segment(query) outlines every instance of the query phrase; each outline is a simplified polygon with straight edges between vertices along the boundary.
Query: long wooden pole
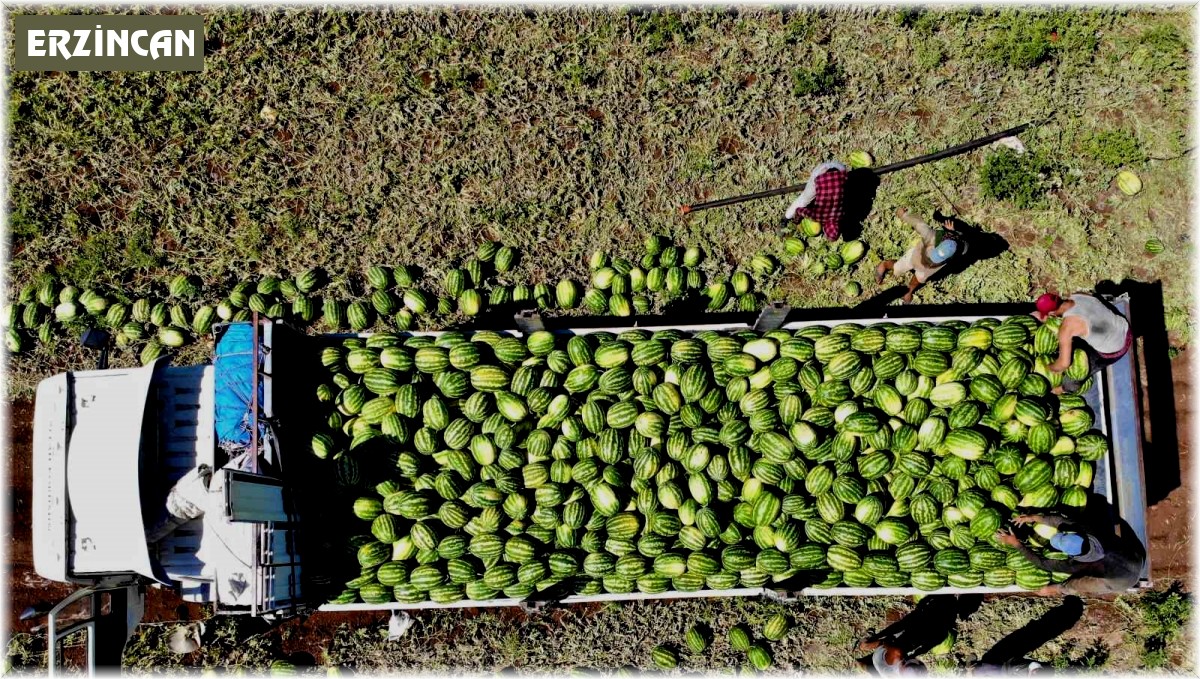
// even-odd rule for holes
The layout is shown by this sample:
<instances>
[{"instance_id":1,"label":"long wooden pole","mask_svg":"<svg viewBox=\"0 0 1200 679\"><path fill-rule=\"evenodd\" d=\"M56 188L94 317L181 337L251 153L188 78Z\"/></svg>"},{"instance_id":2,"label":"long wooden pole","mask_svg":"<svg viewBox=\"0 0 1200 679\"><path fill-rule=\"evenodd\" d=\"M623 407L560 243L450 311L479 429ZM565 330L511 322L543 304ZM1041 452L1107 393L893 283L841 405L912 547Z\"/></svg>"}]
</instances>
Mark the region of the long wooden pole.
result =
<instances>
[{"instance_id":1,"label":"long wooden pole","mask_svg":"<svg viewBox=\"0 0 1200 679\"><path fill-rule=\"evenodd\" d=\"M878 176L918 165L943 159L967 152L994 142L1000 139L1013 136L1036 124L1036 122L1030 122L931 154L871 169ZM806 182L788 186L701 203L681 206L680 213L686 215L697 211L726 206L758 199L801 192L805 188Z\"/></svg>"}]
</instances>

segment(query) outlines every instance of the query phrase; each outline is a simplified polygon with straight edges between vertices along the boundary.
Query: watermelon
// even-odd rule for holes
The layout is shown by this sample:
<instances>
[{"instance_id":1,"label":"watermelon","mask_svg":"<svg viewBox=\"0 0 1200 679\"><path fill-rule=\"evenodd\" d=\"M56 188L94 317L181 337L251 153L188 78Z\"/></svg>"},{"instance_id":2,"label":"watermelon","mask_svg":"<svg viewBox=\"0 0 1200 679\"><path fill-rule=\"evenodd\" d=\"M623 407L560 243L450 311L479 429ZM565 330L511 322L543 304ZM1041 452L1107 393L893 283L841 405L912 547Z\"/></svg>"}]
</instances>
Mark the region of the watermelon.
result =
<instances>
[{"instance_id":1,"label":"watermelon","mask_svg":"<svg viewBox=\"0 0 1200 679\"><path fill-rule=\"evenodd\" d=\"M1035 458L1025 464L1015 476L1013 482L1015 489L1020 492L1028 492L1051 482L1053 474L1052 465L1046 460L1039 458Z\"/></svg>"},{"instance_id":2,"label":"watermelon","mask_svg":"<svg viewBox=\"0 0 1200 679\"><path fill-rule=\"evenodd\" d=\"M773 657L769 647L762 643L756 643L751 645L747 652L747 656L752 666L759 671L764 671L771 667L773 663Z\"/></svg>"},{"instance_id":3,"label":"watermelon","mask_svg":"<svg viewBox=\"0 0 1200 679\"><path fill-rule=\"evenodd\" d=\"M848 162L848 166L852 168L866 168L870 167L874 164L874 160L871 154L864 150L855 150L849 154Z\"/></svg>"},{"instance_id":4,"label":"watermelon","mask_svg":"<svg viewBox=\"0 0 1200 679\"><path fill-rule=\"evenodd\" d=\"M652 662L658 667L662 669L672 669L676 667L678 663L678 655L674 650L664 645L658 645L652 650L651 657Z\"/></svg>"},{"instance_id":5,"label":"watermelon","mask_svg":"<svg viewBox=\"0 0 1200 679\"><path fill-rule=\"evenodd\" d=\"M843 572L853 570L859 568L862 563L861 556L854 550L848 547L834 544L830 546L826 553L826 558L830 567Z\"/></svg>"},{"instance_id":6,"label":"watermelon","mask_svg":"<svg viewBox=\"0 0 1200 679\"><path fill-rule=\"evenodd\" d=\"M1135 195L1141 191L1143 185L1141 180L1134 172L1127 170L1121 170L1116 177L1116 182L1119 190L1127 196L1131 196Z\"/></svg>"},{"instance_id":7,"label":"watermelon","mask_svg":"<svg viewBox=\"0 0 1200 679\"><path fill-rule=\"evenodd\" d=\"M947 452L967 460L977 460L983 457L987 450L988 444L986 437L981 433L973 429L954 429L947 434L941 444Z\"/></svg>"}]
</instances>

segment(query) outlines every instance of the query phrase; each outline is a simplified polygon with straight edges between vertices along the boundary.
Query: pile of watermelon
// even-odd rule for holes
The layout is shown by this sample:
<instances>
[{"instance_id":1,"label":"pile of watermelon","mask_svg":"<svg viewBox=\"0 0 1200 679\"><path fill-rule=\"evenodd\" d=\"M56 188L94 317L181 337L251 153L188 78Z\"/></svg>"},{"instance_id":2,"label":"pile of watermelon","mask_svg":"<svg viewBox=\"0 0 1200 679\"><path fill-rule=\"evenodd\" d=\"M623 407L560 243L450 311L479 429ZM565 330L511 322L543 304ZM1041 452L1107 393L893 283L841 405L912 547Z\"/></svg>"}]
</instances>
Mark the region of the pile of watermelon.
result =
<instances>
[{"instance_id":1,"label":"pile of watermelon","mask_svg":"<svg viewBox=\"0 0 1200 679\"><path fill-rule=\"evenodd\" d=\"M334 603L439 602L525 597L555 585L579 594L717 590L761 586L870 587L1041 587L1057 579L993 538L1014 514L1084 505L1095 465L1109 448L1082 396L1052 394L1063 378L1047 369L1057 353L1056 327L1019 316L1001 320L822 325L760 333L634 329L575 335L537 331L523 338L490 331L419 336L376 333L321 350L331 378L316 389L329 417L311 445L340 486L347 538L347 566L356 573ZM1084 378L1087 360L1080 351L1066 374Z\"/></svg>"},{"instance_id":2,"label":"pile of watermelon","mask_svg":"<svg viewBox=\"0 0 1200 679\"><path fill-rule=\"evenodd\" d=\"M333 280L320 268L285 276L268 274L241 281L226 289L204 285L196 276L180 274L145 296L131 296L121 290L84 289L47 275L21 289L17 297L0 315L9 353L19 353L35 341L50 345L58 335L76 335L86 327L111 328L119 351L137 352L143 364L208 334L215 322L249 320L253 311L269 319L281 319L301 327L312 325L323 331L406 330L439 327L469 320L491 307L511 314L522 307L621 316L658 312L680 303L697 309L759 311L767 300L764 290L781 270L778 261L768 253L754 256L747 270L735 270L727 276L718 274L715 265L701 268L705 253L698 247L682 247L662 237L650 236L639 260L597 251L590 257L586 285L572 278L534 284L519 283L514 270L521 254L515 248L493 241L483 242L472 255L462 257L436 276L411 266L369 266L362 274Z\"/></svg>"},{"instance_id":3,"label":"pile of watermelon","mask_svg":"<svg viewBox=\"0 0 1200 679\"><path fill-rule=\"evenodd\" d=\"M787 237L784 242L784 252L789 259L795 262L795 266L809 276L819 278L830 272L841 270L852 272L866 253L866 246L862 241L856 240L841 242L832 242L823 236L820 224L810 218L803 218L800 223L795 235ZM861 289L851 295L852 296L862 293Z\"/></svg>"}]
</instances>

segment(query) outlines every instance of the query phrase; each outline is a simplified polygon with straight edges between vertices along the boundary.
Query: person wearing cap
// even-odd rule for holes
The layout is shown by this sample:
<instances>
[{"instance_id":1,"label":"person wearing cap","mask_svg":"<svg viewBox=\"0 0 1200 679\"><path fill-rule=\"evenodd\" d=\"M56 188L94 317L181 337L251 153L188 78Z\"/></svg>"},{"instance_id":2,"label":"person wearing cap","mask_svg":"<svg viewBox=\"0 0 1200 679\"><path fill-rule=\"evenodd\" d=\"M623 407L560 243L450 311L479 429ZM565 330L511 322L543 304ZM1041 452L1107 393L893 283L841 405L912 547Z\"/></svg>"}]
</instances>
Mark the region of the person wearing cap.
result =
<instances>
[{"instance_id":1,"label":"person wearing cap","mask_svg":"<svg viewBox=\"0 0 1200 679\"><path fill-rule=\"evenodd\" d=\"M786 220L791 221L807 217L819 223L823 233L828 240L835 241L839 238L845 207L844 203L849 170L844 164L834 161L819 164L811 173L805 188L800 195L787 209L785 213Z\"/></svg>"},{"instance_id":2,"label":"person wearing cap","mask_svg":"<svg viewBox=\"0 0 1200 679\"><path fill-rule=\"evenodd\" d=\"M920 219L910 214L906 208L899 208L896 213L897 217L914 228L921 238L920 242L915 244L898 260L885 260L876 267L875 278L877 284L882 284L885 275L890 271L899 276L912 272L912 277L908 284L908 289L902 300L906 304L911 303L915 290L923 284L960 251L960 240L954 230L954 222L951 218L944 220L942 229L934 229Z\"/></svg>"},{"instance_id":3,"label":"person wearing cap","mask_svg":"<svg viewBox=\"0 0 1200 679\"><path fill-rule=\"evenodd\" d=\"M1132 331L1127 319L1095 295L1079 292L1064 299L1053 293L1043 294L1037 299L1035 317L1044 323L1049 317L1056 316L1062 319L1058 332L1059 351L1057 360L1047 367L1052 372L1064 372L1071 364L1075 348L1082 350L1088 358L1088 370L1083 379L1077 380L1064 376L1061 387L1055 389L1055 393L1074 392L1093 375L1122 358L1132 346Z\"/></svg>"},{"instance_id":4,"label":"person wearing cap","mask_svg":"<svg viewBox=\"0 0 1200 679\"><path fill-rule=\"evenodd\" d=\"M1040 524L1056 530L1049 540L1052 548L1066 555L1066 559L1049 559L1038 555L1023 543L1011 530L1003 529L997 532L996 538L999 542L1015 548L1034 565L1047 571L1070 574L1070 578L1062 584L1047 586L1037 591L1045 596L1066 593L1093 595L1121 593L1135 586L1139 580L1145 563L1145 549L1136 538L1120 537L1111 530L1103 531L1097 526L1074 522L1060 515L1020 515L1011 519L1014 525Z\"/></svg>"},{"instance_id":5,"label":"person wearing cap","mask_svg":"<svg viewBox=\"0 0 1200 679\"><path fill-rule=\"evenodd\" d=\"M879 676L900 675L911 675L926 674L927 671L923 663L909 657L898 647L885 643L881 643L875 648L870 657L871 666Z\"/></svg>"}]
</instances>

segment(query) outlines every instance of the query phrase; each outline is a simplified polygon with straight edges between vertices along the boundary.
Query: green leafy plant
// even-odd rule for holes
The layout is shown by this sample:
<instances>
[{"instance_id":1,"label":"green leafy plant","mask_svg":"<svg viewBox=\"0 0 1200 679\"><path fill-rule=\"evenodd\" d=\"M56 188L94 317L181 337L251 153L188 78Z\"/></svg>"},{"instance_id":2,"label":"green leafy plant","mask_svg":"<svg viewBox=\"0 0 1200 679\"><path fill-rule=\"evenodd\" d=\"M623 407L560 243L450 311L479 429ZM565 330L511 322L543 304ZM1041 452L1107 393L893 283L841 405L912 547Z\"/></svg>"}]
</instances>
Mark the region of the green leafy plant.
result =
<instances>
[{"instance_id":1,"label":"green leafy plant","mask_svg":"<svg viewBox=\"0 0 1200 679\"><path fill-rule=\"evenodd\" d=\"M1074 668L1081 669L1100 669L1108 663L1110 656L1110 651L1103 641L1095 640L1090 645L1084 646L1071 641L1064 642L1059 651L1053 655L1050 665L1060 672Z\"/></svg>"},{"instance_id":2,"label":"green leafy plant","mask_svg":"<svg viewBox=\"0 0 1200 679\"><path fill-rule=\"evenodd\" d=\"M575 90L592 87L596 84L599 79L600 73L593 67L589 64L574 61L565 65L561 70L561 74L565 82L569 85L571 90Z\"/></svg>"},{"instance_id":3,"label":"green leafy plant","mask_svg":"<svg viewBox=\"0 0 1200 679\"><path fill-rule=\"evenodd\" d=\"M926 40L917 45L914 52L914 59L917 66L924 70L928 70L938 66L945 60L945 54L940 45L934 40Z\"/></svg>"},{"instance_id":4,"label":"green leafy plant","mask_svg":"<svg viewBox=\"0 0 1200 679\"><path fill-rule=\"evenodd\" d=\"M1179 29L1173 24L1164 22L1156 24L1142 32L1139 41L1144 45L1160 53L1179 53L1188 47L1186 41L1180 33Z\"/></svg>"},{"instance_id":5,"label":"green leafy plant","mask_svg":"<svg viewBox=\"0 0 1200 679\"><path fill-rule=\"evenodd\" d=\"M826 62L812 69L804 68L797 68L792 71L792 92L796 97L819 96L833 93L841 84L843 74L840 69L831 63Z\"/></svg>"},{"instance_id":6,"label":"green leafy plant","mask_svg":"<svg viewBox=\"0 0 1200 679\"><path fill-rule=\"evenodd\" d=\"M1132 64L1165 80L1165 85L1173 89L1181 80L1185 82L1188 63L1187 41L1175 24L1166 22L1162 22L1145 29L1138 38L1138 44L1129 56L1129 60Z\"/></svg>"},{"instance_id":7,"label":"green leafy plant","mask_svg":"<svg viewBox=\"0 0 1200 679\"><path fill-rule=\"evenodd\" d=\"M647 53L653 54L662 51L672 44L677 36L686 41L686 29L678 13L656 11L634 16L635 33L639 41L645 46Z\"/></svg>"},{"instance_id":8,"label":"green leafy plant","mask_svg":"<svg viewBox=\"0 0 1200 679\"><path fill-rule=\"evenodd\" d=\"M1022 23L1000 29L986 42L983 49L986 58L994 63L1018 69L1028 69L1043 63L1051 55L1051 44L1049 36L1041 22L1033 22L1028 24Z\"/></svg>"},{"instance_id":9,"label":"green leafy plant","mask_svg":"<svg viewBox=\"0 0 1200 679\"><path fill-rule=\"evenodd\" d=\"M1113 168L1129 165L1139 164L1145 161L1145 153L1141 150L1138 140L1131 134L1123 130L1111 130L1090 135L1084 145L1085 152L1106 167Z\"/></svg>"},{"instance_id":10,"label":"green leafy plant","mask_svg":"<svg viewBox=\"0 0 1200 679\"><path fill-rule=\"evenodd\" d=\"M784 27L785 41L790 44L803 43L813 39L817 31L820 16L817 12L809 11L794 11Z\"/></svg>"},{"instance_id":11,"label":"green leafy plant","mask_svg":"<svg viewBox=\"0 0 1200 679\"><path fill-rule=\"evenodd\" d=\"M1145 594L1137 601L1147 633L1142 650L1142 661L1145 668L1154 669L1166 666L1170 660L1171 654L1169 648L1170 644L1185 627L1190 616L1191 606L1190 595L1182 590L1181 584L1177 580L1168 589L1152 591Z\"/></svg>"},{"instance_id":12,"label":"green leafy plant","mask_svg":"<svg viewBox=\"0 0 1200 679\"><path fill-rule=\"evenodd\" d=\"M932 12L916 7L909 7L898 10L893 17L896 24L904 28L908 28L919 34L930 35L938 29L945 15L943 12Z\"/></svg>"},{"instance_id":13,"label":"green leafy plant","mask_svg":"<svg viewBox=\"0 0 1200 679\"><path fill-rule=\"evenodd\" d=\"M1039 203L1047 187L1046 175L1053 170L1051 163L1038 153L1017 154L1014 150L1005 148L989 156L985 161L980 173L979 181L984 195L995 200L1006 200L1012 202L1017 208L1029 208Z\"/></svg>"},{"instance_id":14,"label":"green leafy plant","mask_svg":"<svg viewBox=\"0 0 1200 679\"><path fill-rule=\"evenodd\" d=\"M1097 49L1099 42L1096 34L1100 27L1102 19L1096 16L1067 12L1058 12L1040 15L1008 10L999 14L999 20L981 50L985 59L994 63L1017 69L1029 69L1062 55L1090 55Z\"/></svg>"},{"instance_id":15,"label":"green leafy plant","mask_svg":"<svg viewBox=\"0 0 1200 679\"><path fill-rule=\"evenodd\" d=\"M463 67L459 65L450 65L443 69L440 74L440 79L447 89L466 89L470 81L468 71Z\"/></svg>"}]
</instances>

